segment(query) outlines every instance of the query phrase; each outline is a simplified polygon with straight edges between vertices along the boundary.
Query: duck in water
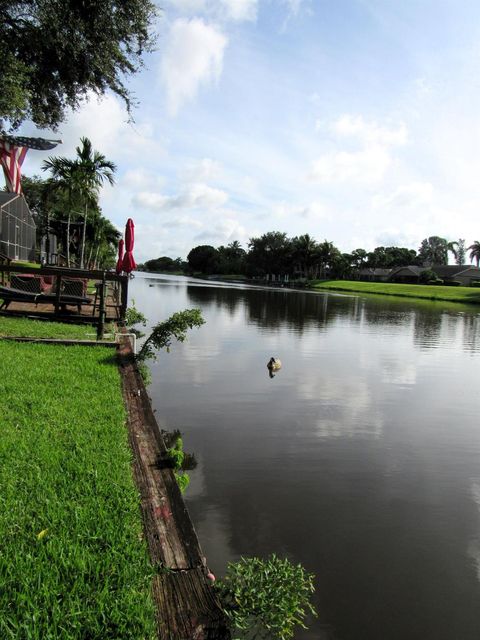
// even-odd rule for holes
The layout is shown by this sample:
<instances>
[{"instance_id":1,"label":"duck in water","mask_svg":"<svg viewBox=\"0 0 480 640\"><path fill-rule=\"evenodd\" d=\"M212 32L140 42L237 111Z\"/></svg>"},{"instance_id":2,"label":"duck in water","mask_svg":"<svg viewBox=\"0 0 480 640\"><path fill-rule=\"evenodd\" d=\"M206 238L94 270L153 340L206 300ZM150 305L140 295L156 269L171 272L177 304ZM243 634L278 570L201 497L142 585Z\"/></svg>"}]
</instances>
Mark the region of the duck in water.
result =
<instances>
[{"instance_id":1,"label":"duck in water","mask_svg":"<svg viewBox=\"0 0 480 640\"><path fill-rule=\"evenodd\" d=\"M271 358L267 364L267 367L269 371L269 378L273 378L276 372L280 370L282 366L282 364L279 358L277 358L271 357Z\"/></svg>"}]
</instances>

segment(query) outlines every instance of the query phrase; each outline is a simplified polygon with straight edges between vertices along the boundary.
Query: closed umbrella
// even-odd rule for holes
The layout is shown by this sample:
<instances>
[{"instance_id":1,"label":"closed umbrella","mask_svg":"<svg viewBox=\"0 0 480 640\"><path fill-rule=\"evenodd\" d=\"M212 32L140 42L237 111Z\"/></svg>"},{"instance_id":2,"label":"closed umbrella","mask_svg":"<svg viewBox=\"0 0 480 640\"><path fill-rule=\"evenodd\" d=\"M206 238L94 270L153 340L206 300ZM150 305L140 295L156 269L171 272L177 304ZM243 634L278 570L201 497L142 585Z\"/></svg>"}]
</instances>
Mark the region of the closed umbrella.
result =
<instances>
[{"instance_id":1,"label":"closed umbrella","mask_svg":"<svg viewBox=\"0 0 480 640\"><path fill-rule=\"evenodd\" d=\"M122 270L128 274L136 268L136 264L133 256L134 240L134 225L133 220L129 218L126 225L125 234L125 254L123 258L122 265Z\"/></svg>"},{"instance_id":2,"label":"closed umbrella","mask_svg":"<svg viewBox=\"0 0 480 640\"><path fill-rule=\"evenodd\" d=\"M124 254L124 240L120 238L118 245L118 260L116 266L116 274L120 274L122 270L122 265Z\"/></svg>"}]
</instances>

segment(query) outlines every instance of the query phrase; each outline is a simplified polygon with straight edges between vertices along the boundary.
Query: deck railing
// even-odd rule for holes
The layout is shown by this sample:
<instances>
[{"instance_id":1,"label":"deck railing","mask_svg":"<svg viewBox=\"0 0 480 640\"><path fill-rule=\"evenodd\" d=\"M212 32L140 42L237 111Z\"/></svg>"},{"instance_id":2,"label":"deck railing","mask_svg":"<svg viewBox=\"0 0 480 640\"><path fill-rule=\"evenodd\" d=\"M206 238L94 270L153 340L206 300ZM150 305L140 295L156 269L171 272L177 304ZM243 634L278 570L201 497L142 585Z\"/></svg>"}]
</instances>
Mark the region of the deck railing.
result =
<instances>
[{"instance_id":1,"label":"deck railing","mask_svg":"<svg viewBox=\"0 0 480 640\"><path fill-rule=\"evenodd\" d=\"M37 295L35 299L17 300L24 305L32 305L34 308L28 310L28 315L36 315L42 317L49 317L53 316L71 321L86 322L97 325L97 333L103 335L103 328L106 321L119 320L124 320L128 302L128 289L129 275L119 275L112 271L100 270L75 269L63 267L47 266L37 268L11 264L0 264L1 281L3 286L11 285L13 289L17 288L19 282L23 280L22 288L28 297L29 292ZM55 311L45 312L37 309L37 305L42 302L52 304ZM79 298L78 313L67 312L66 305L75 305L74 298ZM50 279L52 284L46 295L38 292L39 283L44 288ZM16 315L22 314L22 309L15 308L11 312ZM80 296L76 289L84 287L84 295ZM89 314L82 313L83 307L89 307ZM33 286L30 291L28 281L31 277ZM89 302L80 302L81 297Z\"/></svg>"}]
</instances>

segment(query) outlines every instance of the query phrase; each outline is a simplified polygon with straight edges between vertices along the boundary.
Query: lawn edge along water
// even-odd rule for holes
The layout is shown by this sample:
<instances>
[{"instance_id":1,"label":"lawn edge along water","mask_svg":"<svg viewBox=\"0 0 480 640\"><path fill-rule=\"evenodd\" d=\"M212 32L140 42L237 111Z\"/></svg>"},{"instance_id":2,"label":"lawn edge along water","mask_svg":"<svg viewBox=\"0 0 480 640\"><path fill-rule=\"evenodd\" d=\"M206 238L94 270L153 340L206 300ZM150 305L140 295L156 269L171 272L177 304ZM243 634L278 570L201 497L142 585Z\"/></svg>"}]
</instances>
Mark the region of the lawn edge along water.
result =
<instances>
[{"instance_id":1,"label":"lawn edge along water","mask_svg":"<svg viewBox=\"0 0 480 640\"><path fill-rule=\"evenodd\" d=\"M393 283L384 283L336 280L330 280L326 281L311 281L311 287L316 290L332 290L342 292L348 292L385 295L408 298L413 298L437 301L454 302L458 303L480 305L480 289L468 287L460 287L429 285L421 285Z\"/></svg>"},{"instance_id":2,"label":"lawn edge along water","mask_svg":"<svg viewBox=\"0 0 480 640\"><path fill-rule=\"evenodd\" d=\"M5 639L105 639L114 638L145 640L155 637L155 615L151 593L152 567L143 537L138 492L132 476L132 453L129 446L119 372L111 349L0 342L0 416L0 585L0 638Z\"/></svg>"}]
</instances>

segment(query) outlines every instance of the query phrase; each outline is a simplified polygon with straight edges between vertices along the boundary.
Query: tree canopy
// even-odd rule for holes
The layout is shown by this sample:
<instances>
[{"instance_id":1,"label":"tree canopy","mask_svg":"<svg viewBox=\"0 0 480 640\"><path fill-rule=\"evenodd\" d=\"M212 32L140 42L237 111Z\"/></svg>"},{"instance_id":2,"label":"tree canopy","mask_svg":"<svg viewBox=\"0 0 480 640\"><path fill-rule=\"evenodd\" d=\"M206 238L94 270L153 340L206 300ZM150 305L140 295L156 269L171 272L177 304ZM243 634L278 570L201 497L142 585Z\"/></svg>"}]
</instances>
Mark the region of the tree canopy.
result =
<instances>
[{"instance_id":1,"label":"tree canopy","mask_svg":"<svg viewBox=\"0 0 480 640\"><path fill-rule=\"evenodd\" d=\"M130 113L133 98L124 83L125 77L138 71L142 64L142 53L152 50L155 40L152 28L157 9L151 0L103 0L99 2L92 0L0 0L0 57L2 61L2 90L0 94L0 131L15 130L25 119L31 119L38 127L55 129L64 119L66 108L76 109L90 91L102 96L109 89L123 99Z\"/></svg>"}]
</instances>

